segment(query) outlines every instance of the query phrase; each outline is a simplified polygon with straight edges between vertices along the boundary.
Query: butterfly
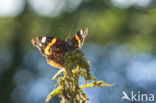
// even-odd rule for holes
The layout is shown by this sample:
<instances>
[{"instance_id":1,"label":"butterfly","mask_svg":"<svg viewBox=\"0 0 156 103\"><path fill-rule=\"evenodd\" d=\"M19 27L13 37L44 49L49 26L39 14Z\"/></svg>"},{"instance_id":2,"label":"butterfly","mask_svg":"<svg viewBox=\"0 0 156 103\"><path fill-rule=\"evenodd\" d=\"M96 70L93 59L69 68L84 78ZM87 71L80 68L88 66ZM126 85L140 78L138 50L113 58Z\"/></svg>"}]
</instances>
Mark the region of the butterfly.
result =
<instances>
[{"instance_id":1,"label":"butterfly","mask_svg":"<svg viewBox=\"0 0 156 103\"><path fill-rule=\"evenodd\" d=\"M65 55L68 51L81 48L83 44L85 38L88 33L88 28L82 28L81 30L76 33L73 37L72 39L69 35L68 35L65 40L62 40L58 38L54 37L45 37L47 36L36 37L32 38L32 42L33 46L37 47L40 51L43 56L45 56L48 63L49 64L54 67L56 68L60 68L60 69L65 67L64 57Z\"/></svg>"}]
</instances>

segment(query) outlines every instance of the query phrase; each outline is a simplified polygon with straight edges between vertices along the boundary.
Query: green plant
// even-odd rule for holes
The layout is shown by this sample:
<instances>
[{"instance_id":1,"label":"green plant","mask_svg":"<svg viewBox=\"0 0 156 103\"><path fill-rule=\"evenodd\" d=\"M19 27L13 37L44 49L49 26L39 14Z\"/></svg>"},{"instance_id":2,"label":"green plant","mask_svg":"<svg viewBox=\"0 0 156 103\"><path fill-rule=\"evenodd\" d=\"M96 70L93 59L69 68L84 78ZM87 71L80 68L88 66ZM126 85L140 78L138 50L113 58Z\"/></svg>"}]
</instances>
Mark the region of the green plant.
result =
<instances>
[{"instance_id":1,"label":"green plant","mask_svg":"<svg viewBox=\"0 0 156 103\"><path fill-rule=\"evenodd\" d=\"M61 98L61 102L59 103L85 103L87 99L88 101L89 99L85 94L82 89L82 88L93 87L98 87L109 86L113 86L110 84L105 83L102 81L96 81L95 77L93 77L90 73L90 67L89 62L84 56L83 52L82 52L78 49L75 50L72 50L66 53L64 57L64 61L65 61L66 68L61 69L53 78L54 79L61 73L65 74L64 75L63 77L58 77L58 87L49 94L45 102L46 103L54 96L59 95ZM80 76L82 76L84 79L84 84L80 86L78 81ZM90 83L87 82L90 81Z\"/></svg>"}]
</instances>

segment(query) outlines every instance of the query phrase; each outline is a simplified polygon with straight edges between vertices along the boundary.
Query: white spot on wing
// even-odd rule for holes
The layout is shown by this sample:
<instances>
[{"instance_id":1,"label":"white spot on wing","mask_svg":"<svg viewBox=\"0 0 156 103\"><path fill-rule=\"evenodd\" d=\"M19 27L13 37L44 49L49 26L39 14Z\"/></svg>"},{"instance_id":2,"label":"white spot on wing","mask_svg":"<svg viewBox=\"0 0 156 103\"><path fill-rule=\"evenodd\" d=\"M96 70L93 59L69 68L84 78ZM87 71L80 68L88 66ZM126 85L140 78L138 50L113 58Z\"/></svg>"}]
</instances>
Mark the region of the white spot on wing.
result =
<instances>
[{"instance_id":1,"label":"white spot on wing","mask_svg":"<svg viewBox=\"0 0 156 103\"><path fill-rule=\"evenodd\" d=\"M39 44L40 48L42 45L40 42Z\"/></svg>"},{"instance_id":2,"label":"white spot on wing","mask_svg":"<svg viewBox=\"0 0 156 103\"><path fill-rule=\"evenodd\" d=\"M47 42L46 41L46 37L43 37L41 41L43 43Z\"/></svg>"},{"instance_id":3,"label":"white spot on wing","mask_svg":"<svg viewBox=\"0 0 156 103\"><path fill-rule=\"evenodd\" d=\"M83 34L83 30L81 28L80 33L81 36Z\"/></svg>"}]
</instances>

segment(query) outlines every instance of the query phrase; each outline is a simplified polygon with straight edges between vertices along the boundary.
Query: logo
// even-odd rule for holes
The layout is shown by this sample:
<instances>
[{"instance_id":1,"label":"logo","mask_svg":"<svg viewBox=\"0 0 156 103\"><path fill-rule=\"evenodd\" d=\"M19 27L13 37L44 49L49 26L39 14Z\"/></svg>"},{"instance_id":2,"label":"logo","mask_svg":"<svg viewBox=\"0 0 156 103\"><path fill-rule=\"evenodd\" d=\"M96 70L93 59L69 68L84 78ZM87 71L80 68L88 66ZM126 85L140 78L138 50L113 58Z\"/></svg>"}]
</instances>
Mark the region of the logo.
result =
<instances>
[{"instance_id":1,"label":"logo","mask_svg":"<svg viewBox=\"0 0 156 103\"><path fill-rule=\"evenodd\" d=\"M142 93L139 91L137 92L131 91L129 96L125 91L122 91L123 97L122 95L121 101L128 100L129 101L136 102L140 102L144 101L153 102L154 100L154 94L150 94Z\"/></svg>"}]
</instances>

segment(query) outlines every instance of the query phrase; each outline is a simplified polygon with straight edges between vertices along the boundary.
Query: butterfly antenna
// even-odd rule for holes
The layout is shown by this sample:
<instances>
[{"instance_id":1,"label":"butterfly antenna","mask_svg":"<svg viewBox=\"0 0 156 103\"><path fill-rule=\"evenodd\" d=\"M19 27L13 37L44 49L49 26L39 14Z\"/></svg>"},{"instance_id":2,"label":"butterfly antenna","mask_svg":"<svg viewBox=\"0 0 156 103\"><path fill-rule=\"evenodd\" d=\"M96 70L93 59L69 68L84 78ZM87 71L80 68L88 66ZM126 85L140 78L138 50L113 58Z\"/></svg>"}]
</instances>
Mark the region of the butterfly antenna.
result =
<instances>
[{"instance_id":1,"label":"butterfly antenna","mask_svg":"<svg viewBox=\"0 0 156 103\"><path fill-rule=\"evenodd\" d=\"M57 25L60 29L64 35L66 35L63 27L61 24L57 24Z\"/></svg>"},{"instance_id":2,"label":"butterfly antenna","mask_svg":"<svg viewBox=\"0 0 156 103\"><path fill-rule=\"evenodd\" d=\"M74 26L75 26L75 21L72 21L72 25L67 36L68 37L70 37L70 35Z\"/></svg>"}]
</instances>

